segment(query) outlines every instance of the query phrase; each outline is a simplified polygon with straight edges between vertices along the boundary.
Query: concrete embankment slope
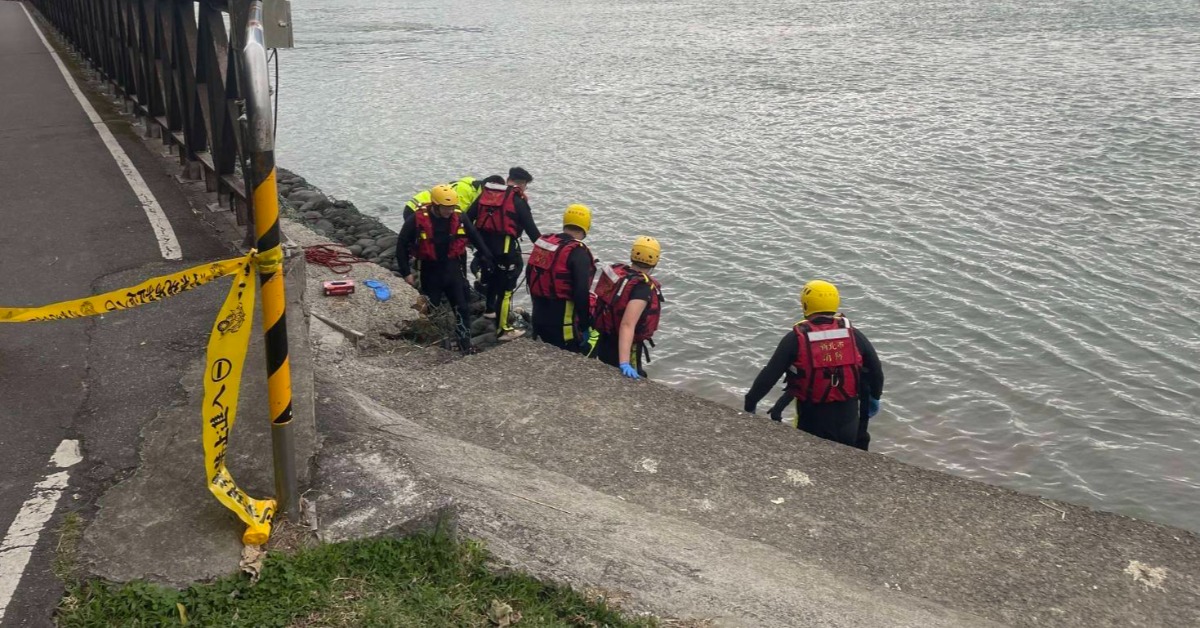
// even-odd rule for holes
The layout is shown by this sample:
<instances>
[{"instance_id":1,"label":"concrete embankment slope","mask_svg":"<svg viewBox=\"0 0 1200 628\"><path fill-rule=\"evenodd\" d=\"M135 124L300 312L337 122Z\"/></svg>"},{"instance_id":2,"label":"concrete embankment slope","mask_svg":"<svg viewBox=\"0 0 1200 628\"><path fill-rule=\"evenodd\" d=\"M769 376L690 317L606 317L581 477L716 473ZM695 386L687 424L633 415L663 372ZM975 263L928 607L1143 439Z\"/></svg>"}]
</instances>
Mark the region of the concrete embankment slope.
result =
<instances>
[{"instance_id":1,"label":"concrete embankment slope","mask_svg":"<svg viewBox=\"0 0 1200 628\"><path fill-rule=\"evenodd\" d=\"M941 625L1200 626L1200 540L1193 533L1022 494L918 468L816 439L797 431L656 384L625 381L611 368L530 341L520 340L477 356L450 361L395 354L369 357L326 351L318 358L318 415L323 431L341 441L391 448L372 459L392 459L414 495L392 503L427 504L449 495L466 534L485 538L502 558L536 573L624 592L633 606L676 616L713 617L728 625Z\"/></svg>"}]
</instances>

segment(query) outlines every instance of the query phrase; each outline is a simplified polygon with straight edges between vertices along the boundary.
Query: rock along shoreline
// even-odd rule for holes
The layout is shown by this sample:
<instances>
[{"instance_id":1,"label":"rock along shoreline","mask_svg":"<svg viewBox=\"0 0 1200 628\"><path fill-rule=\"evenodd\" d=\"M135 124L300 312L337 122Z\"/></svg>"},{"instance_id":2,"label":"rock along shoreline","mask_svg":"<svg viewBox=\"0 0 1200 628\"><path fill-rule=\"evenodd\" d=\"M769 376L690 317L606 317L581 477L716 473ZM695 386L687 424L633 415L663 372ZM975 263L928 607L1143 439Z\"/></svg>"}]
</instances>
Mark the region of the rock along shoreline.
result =
<instances>
[{"instance_id":1,"label":"rock along shoreline","mask_svg":"<svg viewBox=\"0 0 1200 628\"><path fill-rule=\"evenodd\" d=\"M327 238L329 243L346 248L351 254L381 267L399 278L399 268L396 258L398 233L385 225L376 217L364 214L351 201L334 199L296 173L279 167L277 178L281 215L295 221L319 236ZM429 325L414 325L410 320L402 328L388 332L408 334L408 339L421 345L453 336L455 321L451 310L446 306L432 310L420 309ZM495 332L494 321L480 317L484 310L483 296L473 290L470 293L473 321L470 330L477 346L488 346L495 341L489 335ZM528 325L528 315L522 307L513 309L513 323L522 320ZM401 281L391 284L393 294L410 288ZM379 204L377 211L382 214L390 211L387 205ZM308 246L317 244L309 241Z\"/></svg>"},{"instance_id":2,"label":"rock along shoreline","mask_svg":"<svg viewBox=\"0 0 1200 628\"><path fill-rule=\"evenodd\" d=\"M333 199L303 177L283 168L278 168L277 182L282 211L317 233L328 237L330 242L344 246L354 255L395 272L399 268L396 259L398 236L397 232L384 225L378 218L364 214L351 201ZM387 206L381 206L382 210L387 211Z\"/></svg>"}]
</instances>

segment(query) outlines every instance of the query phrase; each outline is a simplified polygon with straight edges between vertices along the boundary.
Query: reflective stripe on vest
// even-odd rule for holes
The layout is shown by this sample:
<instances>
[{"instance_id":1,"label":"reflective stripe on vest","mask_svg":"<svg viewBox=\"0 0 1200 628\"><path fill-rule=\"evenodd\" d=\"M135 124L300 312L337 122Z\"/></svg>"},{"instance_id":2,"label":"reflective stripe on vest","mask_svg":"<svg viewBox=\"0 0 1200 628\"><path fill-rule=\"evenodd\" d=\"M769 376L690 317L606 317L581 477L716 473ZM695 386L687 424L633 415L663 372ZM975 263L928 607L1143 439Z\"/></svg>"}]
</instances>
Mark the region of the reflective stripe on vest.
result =
<instances>
[{"instance_id":1,"label":"reflective stripe on vest","mask_svg":"<svg viewBox=\"0 0 1200 628\"><path fill-rule=\"evenodd\" d=\"M847 320L847 327L845 328L812 332L807 332L807 336L810 342L814 342L833 339L848 338L850 334L849 324Z\"/></svg>"}]
</instances>

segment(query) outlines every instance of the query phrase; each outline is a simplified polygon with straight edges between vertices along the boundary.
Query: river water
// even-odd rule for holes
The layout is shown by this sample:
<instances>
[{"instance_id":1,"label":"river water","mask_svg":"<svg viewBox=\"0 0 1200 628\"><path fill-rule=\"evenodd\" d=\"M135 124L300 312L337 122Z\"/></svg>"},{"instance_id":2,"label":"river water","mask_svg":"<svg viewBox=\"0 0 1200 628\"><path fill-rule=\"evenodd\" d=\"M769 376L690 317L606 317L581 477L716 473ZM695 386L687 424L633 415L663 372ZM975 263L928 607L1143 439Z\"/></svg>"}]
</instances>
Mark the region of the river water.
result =
<instances>
[{"instance_id":1,"label":"river water","mask_svg":"<svg viewBox=\"0 0 1200 628\"><path fill-rule=\"evenodd\" d=\"M761 0L754 2L649 0L296 0L296 49L282 52L279 160L338 197L351 199L398 227L403 200L432 183L522 165L535 174L530 201L542 229L553 229L568 202L585 202L596 212L589 243L602 260L618 261L635 234L654 234L665 246L659 274L670 301L650 371L656 379L740 408L742 395L798 313L797 290L808 278L826 278L842 287L844 310L881 351L887 378L884 411L872 421L873 450L916 465L1200 530L1200 236L1194 228L1200 199L1200 13L1192 0Z\"/></svg>"}]
</instances>

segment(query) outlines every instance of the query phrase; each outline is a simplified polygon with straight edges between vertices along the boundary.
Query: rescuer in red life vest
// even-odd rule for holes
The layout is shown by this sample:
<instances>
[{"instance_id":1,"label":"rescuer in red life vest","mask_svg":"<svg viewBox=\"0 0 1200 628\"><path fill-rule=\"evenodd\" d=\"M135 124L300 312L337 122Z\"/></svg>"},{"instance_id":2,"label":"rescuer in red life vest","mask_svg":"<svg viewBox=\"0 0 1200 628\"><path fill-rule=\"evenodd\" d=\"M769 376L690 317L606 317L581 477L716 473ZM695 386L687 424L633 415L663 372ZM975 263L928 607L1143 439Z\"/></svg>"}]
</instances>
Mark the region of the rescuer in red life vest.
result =
<instances>
[{"instance_id":1,"label":"rescuer in red life vest","mask_svg":"<svg viewBox=\"0 0 1200 628\"><path fill-rule=\"evenodd\" d=\"M769 362L762 370L745 396L745 412L754 413L758 403L783 375L787 375L788 392L796 401L798 428L817 436L854 447L859 441L860 417L860 397L868 390L866 418L878 413L884 380L880 360L868 339L844 317L837 312L841 300L836 287L828 282L818 280L807 283L801 291L801 300L805 317L782 339Z\"/></svg>"},{"instance_id":2,"label":"rescuer in red life vest","mask_svg":"<svg viewBox=\"0 0 1200 628\"><path fill-rule=\"evenodd\" d=\"M540 237L533 246L526 275L527 285L533 302L532 321L533 332L538 339L563 349L587 353L591 347L587 345L592 324L590 291L595 268L595 259L583 241L591 227L591 212L585 205L573 204L563 214L563 233Z\"/></svg>"},{"instance_id":3,"label":"rescuer in red life vest","mask_svg":"<svg viewBox=\"0 0 1200 628\"><path fill-rule=\"evenodd\" d=\"M646 342L652 342L652 337L658 327L663 299L660 283L651 276L661 254L661 248L656 239L640 235L633 243L630 256L631 264L613 264L603 270L596 288L597 303L593 313L594 326L599 335L591 354L605 363L619 368L624 376L635 379L646 376L642 366Z\"/></svg>"},{"instance_id":4,"label":"rescuer in red life vest","mask_svg":"<svg viewBox=\"0 0 1200 628\"><path fill-rule=\"evenodd\" d=\"M514 329L509 322L512 294L519 280L523 264L519 239L522 233L528 235L531 241L536 241L541 235L533 219L525 191L532 178L528 171L518 166L509 170L507 183L503 185L489 183L484 185L480 195L467 211L468 219L481 234L494 258L494 271L483 273L482 285L486 286L485 318L496 318L498 338L509 339L519 337L523 332Z\"/></svg>"},{"instance_id":5,"label":"rescuer in red life vest","mask_svg":"<svg viewBox=\"0 0 1200 628\"><path fill-rule=\"evenodd\" d=\"M454 309L456 317L456 332L461 350L467 353L475 353L470 334L471 323L469 310L467 281L461 270L465 258L468 241L476 247L485 267L491 267L491 254L486 244L470 222L462 219L462 214L457 211L457 193L448 184L431 187L431 203L422 206L406 220L399 234L396 257L400 274L409 285L415 285L416 279L409 266L410 251L417 261L421 293L426 296L431 306L439 306L444 296Z\"/></svg>"}]
</instances>

